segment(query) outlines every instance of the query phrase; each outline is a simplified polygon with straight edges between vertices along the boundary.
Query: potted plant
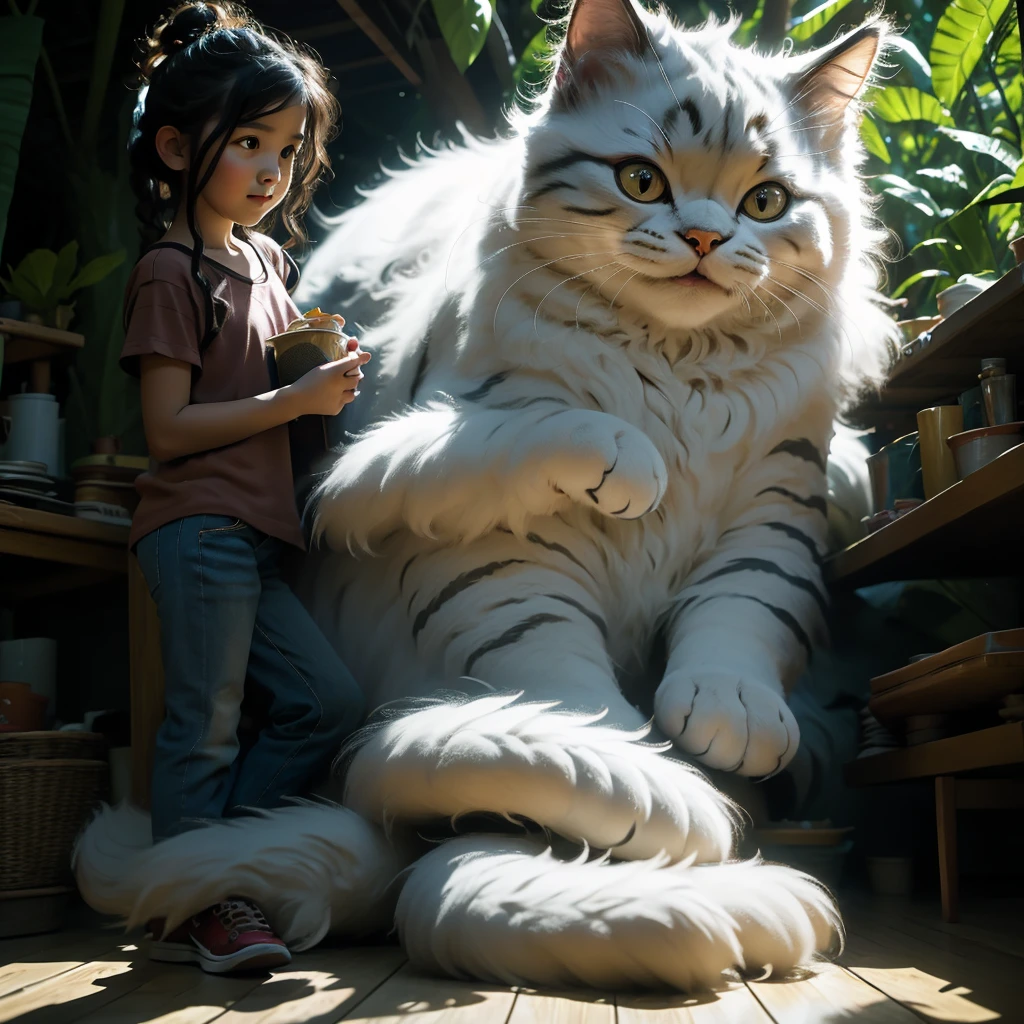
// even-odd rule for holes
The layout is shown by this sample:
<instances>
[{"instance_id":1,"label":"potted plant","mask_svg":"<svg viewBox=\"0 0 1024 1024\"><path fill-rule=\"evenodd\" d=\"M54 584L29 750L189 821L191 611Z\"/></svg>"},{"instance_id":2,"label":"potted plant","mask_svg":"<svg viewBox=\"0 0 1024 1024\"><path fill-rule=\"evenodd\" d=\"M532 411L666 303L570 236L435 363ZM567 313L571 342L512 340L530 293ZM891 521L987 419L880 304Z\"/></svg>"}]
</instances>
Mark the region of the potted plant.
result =
<instances>
[{"instance_id":1,"label":"potted plant","mask_svg":"<svg viewBox=\"0 0 1024 1024\"><path fill-rule=\"evenodd\" d=\"M0 283L11 297L20 301L28 311L25 318L64 330L68 328L74 313L74 302L69 300L80 290L98 283L124 261L125 253L124 249L93 259L78 270L78 242L72 240L57 253L47 249L37 249L27 254L15 269L9 265L10 279L0 277Z\"/></svg>"}]
</instances>

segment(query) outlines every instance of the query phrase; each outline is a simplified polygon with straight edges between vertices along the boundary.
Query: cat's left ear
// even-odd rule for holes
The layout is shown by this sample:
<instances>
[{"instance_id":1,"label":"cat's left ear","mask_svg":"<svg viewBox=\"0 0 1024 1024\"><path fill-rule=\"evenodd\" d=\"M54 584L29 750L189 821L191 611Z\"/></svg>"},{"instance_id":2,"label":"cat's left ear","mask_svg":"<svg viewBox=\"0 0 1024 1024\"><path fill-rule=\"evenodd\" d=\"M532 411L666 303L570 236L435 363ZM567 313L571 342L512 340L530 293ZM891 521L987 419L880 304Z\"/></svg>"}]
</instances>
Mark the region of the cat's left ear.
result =
<instances>
[{"instance_id":1,"label":"cat's left ear","mask_svg":"<svg viewBox=\"0 0 1024 1024\"><path fill-rule=\"evenodd\" d=\"M872 20L823 48L799 57L789 58L792 97L807 109L832 115L833 119L840 119L849 104L862 93L883 47L887 29L886 23L880 20Z\"/></svg>"},{"instance_id":2,"label":"cat's left ear","mask_svg":"<svg viewBox=\"0 0 1024 1024\"><path fill-rule=\"evenodd\" d=\"M574 0L564 41L554 78L554 94L558 105L569 106L576 102L591 88L612 78L616 72L617 57L644 57L650 49L647 31L631 0Z\"/></svg>"}]
</instances>

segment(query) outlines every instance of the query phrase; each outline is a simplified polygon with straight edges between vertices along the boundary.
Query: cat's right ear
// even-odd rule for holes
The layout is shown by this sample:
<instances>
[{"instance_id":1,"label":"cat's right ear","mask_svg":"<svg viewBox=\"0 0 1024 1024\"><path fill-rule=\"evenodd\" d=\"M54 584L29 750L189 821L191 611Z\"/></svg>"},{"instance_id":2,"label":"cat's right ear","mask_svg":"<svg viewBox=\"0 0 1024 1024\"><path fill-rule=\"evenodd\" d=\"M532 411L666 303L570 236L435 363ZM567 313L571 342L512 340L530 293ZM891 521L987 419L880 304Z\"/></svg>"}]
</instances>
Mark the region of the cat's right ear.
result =
<instances>
[{"instance_id":1,"label":"cat's right ear","mask_svg":"<svg viewBox=\"0 0 1024 1024\"><path fill-rule=\"evenodd\" d=\"M631 0L575 0L555 74L553 88L554 102L561 107L572 107L593 87L614 78L618 57L643 57L651 50L646 28Z\"/></svg>"}]
</instances>

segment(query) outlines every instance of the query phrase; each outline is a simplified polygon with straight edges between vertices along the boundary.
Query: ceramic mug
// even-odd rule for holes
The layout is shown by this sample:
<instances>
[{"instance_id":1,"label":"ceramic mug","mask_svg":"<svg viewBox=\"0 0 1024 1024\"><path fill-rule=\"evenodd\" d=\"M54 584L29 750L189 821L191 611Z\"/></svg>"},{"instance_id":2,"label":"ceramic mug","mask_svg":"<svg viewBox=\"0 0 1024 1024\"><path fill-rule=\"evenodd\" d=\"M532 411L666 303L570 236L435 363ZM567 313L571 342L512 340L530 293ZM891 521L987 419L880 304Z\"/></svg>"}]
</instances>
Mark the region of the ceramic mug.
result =
<instances>
[{"instance_id":1,"label":"ceramic mug","mask_svg":"<svg viewBox=\"0 0 1024 1024\"><path fill-rule=\"evenodd\" d=\"M953 454L946 442L947 438L964 430L963 408L958 405L927 408L917 413L920 454L925 499L931 499L955 483L959 479Z\"/></svg>"},{"instance_id":2,"label":"ceramic mug","mask_svg":"<svg viewBox=\"0 0 1024 1024\"><path fill-rule=\"evenodd\" d=\"M875 513L894 508L896 499L924 499L921 477L921 460L918 433L914 432L897 439L867 458L867 463L874 504L873 509Z\"/></svg>"},{"instance_id":3,"label":"ceramic mug","mask_svg":"<svg viewBox=\"0 0 1024 1024\"><path fill-rule=\"evenodd\" d=\"M48 394L27 392L9 396L10 424L8 437L3 449L3 458L8 461L36 462L46 464L48 475L55 476L59 475L59 408L55 396Z\"/></svg>"}]
</instances>

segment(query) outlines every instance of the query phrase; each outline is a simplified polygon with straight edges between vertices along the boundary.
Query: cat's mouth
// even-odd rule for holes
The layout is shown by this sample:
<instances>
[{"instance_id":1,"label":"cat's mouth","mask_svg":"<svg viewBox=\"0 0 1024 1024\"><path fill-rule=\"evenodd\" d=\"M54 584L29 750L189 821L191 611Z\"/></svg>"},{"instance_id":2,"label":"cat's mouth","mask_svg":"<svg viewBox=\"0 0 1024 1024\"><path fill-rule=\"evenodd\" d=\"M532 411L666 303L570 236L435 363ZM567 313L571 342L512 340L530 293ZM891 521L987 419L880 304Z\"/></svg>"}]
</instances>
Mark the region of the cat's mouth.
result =
<instances>
[{"instance_id":1,"label":"cat's mouth","mask_svg":"<svg viewBox=\"0 0 1024 1024\"><path fill-rule=\"evenodd\" d=\"M722 287L704 275L695 270L687 274L670 277L662 280L688 288L694 288L709 287L724 291Z\"/></svg>"}]
</instances>

